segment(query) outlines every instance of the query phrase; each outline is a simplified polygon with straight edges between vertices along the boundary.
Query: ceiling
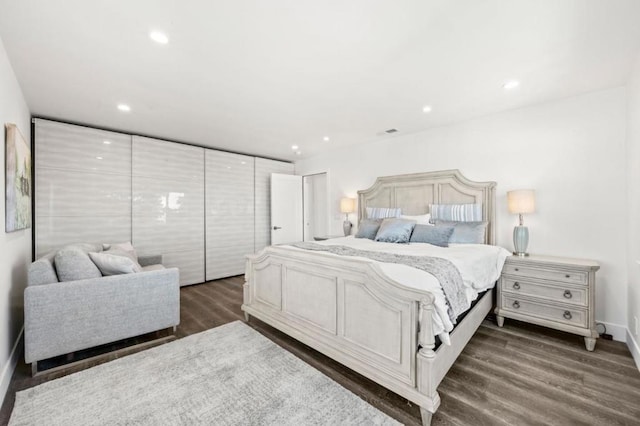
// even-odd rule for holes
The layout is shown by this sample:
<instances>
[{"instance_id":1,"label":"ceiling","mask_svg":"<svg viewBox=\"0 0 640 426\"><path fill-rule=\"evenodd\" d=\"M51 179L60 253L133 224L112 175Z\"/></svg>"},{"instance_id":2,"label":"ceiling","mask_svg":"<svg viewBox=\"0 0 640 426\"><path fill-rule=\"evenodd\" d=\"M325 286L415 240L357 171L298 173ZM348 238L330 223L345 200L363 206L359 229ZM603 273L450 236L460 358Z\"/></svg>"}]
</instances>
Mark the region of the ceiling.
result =
<instances>
[{"instance_id":1,"label":"ceiling","mask_svg":"<svg viewBox=\"0 0 640 426\"><path fill-rule=\"evenodd\" d=\"M186 1L154 0L69 0L58 2L47 0L0 0L0 34L32 114L284 160L303 158L356 143L364 143L391 136L378 134L389 128L399 129L397 136L500 111L595 90L624 85L640 46L640 1L632 0L457 0L374 1L370 0L270 0ZM151 30L161 30L169 36L169 43L161 46L148 38ZM509 79L520 80L520 87L507 91L501 86ZM126 102L132 109L127 113L117 111L116 104ZM422 112L425 105L433 106L430 114ZM300 157L290 148L299 145Z\"/></svg>"}]
</instances>

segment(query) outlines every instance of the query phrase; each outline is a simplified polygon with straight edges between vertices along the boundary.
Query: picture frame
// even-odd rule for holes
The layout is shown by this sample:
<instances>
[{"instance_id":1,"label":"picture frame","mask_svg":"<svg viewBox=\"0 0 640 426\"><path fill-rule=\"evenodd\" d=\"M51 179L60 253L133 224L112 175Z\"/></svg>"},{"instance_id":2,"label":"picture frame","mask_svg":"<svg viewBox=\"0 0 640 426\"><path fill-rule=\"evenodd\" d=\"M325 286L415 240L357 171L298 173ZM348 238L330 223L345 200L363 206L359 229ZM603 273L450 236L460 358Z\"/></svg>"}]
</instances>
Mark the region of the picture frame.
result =
<instances>
[{"instance_id":1,"label":"picture frame","mask_svg":"<svg viewBox=\"0 0 640 426\"><path fill-rule=\"evenodd\" d=\"M32 185L32 161L30 145L26 141L16 125L8 122L5 127L5 231L8 233L30 228L32 219L31 211L32 207L31 199Z\"/></svg>"}]
</instances>

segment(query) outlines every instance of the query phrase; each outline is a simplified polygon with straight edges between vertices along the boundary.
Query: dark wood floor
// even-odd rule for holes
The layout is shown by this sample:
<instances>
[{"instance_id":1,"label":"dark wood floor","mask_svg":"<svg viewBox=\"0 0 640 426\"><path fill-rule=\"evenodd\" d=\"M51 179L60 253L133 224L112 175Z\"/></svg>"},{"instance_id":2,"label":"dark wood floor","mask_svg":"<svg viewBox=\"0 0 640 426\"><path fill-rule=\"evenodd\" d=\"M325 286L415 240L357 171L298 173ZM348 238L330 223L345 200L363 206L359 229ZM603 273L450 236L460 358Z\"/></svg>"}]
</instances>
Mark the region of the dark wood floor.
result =
<instances>
[{"instance_id":1,"label":"dark wood floor","mask_svg":"<svg viewBox=\"0 0 640 426\"><path fill-rule=\"evenodd\" d=\"M594 353L586 352L580 337L508 320L501 330L492 321L486 321L476 333L438 388L443 402L432 420L435 425L640 425L640 375L626 346L622 343L599 340ZM421 424L418 407L258 320L251 319L250 326L395 419L409 425ZM181 323L176 333L179 338L236 320L244 320L240 309L243 277L234 277L181 289ZM0 424L7 424L16 392L73 372L126 355L140 349L123 349L86 362L79 366L31 378L29 367L22 362L16 369L0 413Z\"/></svg>"}]
</instances>

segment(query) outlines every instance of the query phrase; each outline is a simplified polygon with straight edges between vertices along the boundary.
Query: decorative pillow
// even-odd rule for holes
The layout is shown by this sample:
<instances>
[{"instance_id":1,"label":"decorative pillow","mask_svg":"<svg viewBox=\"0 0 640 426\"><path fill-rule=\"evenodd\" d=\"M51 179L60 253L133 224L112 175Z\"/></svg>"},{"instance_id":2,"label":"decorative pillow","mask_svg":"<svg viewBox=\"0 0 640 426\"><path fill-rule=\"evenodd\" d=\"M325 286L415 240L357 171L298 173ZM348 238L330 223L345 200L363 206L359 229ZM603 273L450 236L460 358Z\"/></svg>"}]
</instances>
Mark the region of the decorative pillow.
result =
<instances>
[{"instance_id":1,"label":"decorative pillow","mask_svg":"<svg viewBox=\"0 0 640 426\"><path fill-rule=\"evenodd\" d=\"M374 219L395 218L400 217L401 213L401 208L393 208L371 207L367 207L366 210L368 219Z\"/></svg>"},{"instance_id":2,"label":"decorative pillow","mask_svg":"<svg viewBox=\"0 0 640 426\"><path fill-rule=\"evenodd\" d=\"M107 276L139 272L143 269L137 263L127 256L114 254L112 249L101 253L95 252L90 252L89 256L94 263L99 269L103 276Z\"/></svg>"},{"instance_id":3,"label":"decorative pillow","mask_svg":"<svg viewBox=\"0 0 640 426\"><path fill-rule=\"evenodd\" d=\"M487 224L487 222L456 222L436 220L436 226L453 226L454 230L449 240L449 243L470 244L484 244Z\"/></svg>"},{"instance_id":4,"label":"decorative pillow","mask_svg":"<svg viewBox=\"0 0 640 426\"><path fill-rule=\"evenodd\" d=\"M31 264L28 269L28 281L29 285L40 285L54 283L58 282L58 280L53 264L55 253L51 255L42 257Z\"/></svg>"},{"instance_id":5,"label":"decorative pillow","mask_svg":"<svg viewBox=\"0 0 640 426\"><path fill-rule=\"evenodd\" d=\"M359 222L358 226L358 230L354 238L365 238L369 239L374 240L383 220L381 219L364 219Z\"/></svg>"},{"instance_id":6,"label":"decorative pillow","mask_svg":"<svg viewBox=\"0 0 640 426\"><path fill-rule=\"evenodd\" d=\"M416 224L421 225L431 225L430 222L431 215L428 212L427 214L410 216L411 215L401 215L400 217L401 219L412 220L416 221Z\"/></svg>"},{"instance_id":7,"label":"decorative pillow","mask_svg":"<svg viewBox=\"0 0 640 426\"><path fill-rule=\"evenodd\" d=\"M101 272L92 261L87 253L79 247L71 247L64 248L57 252L54 259L55 267L60 282L97 278L102 276Z\"/></svg>"},{"instance_id":8,"label":"decorative pillow","mask_svg":"<svg viewBox=\"0 0 640 426\"><path fill-rule=\"evenodd\" d=\"M449 240L454 231L454 226L438 226L417 224L413 230L410 239L410 243L427 243L441 247L448 247Z\"/></svg>"},{"instance_id":9,"label":"decorative pillow","mask_svg":"<svg viewBox=\"0 0 640 426\"><path fill-rule=\"evenodd\" d=\"M375 237L375 241L397 243L408 243L412 232L416 224L415 221L393 218L388 218L383 220L379 230Z\"/></svg>"},{"instance_id":10,"label":"decorative pillow","mask_svg":"<svg viewBox=\"0 0 640 426\"><path fill-rule=\"evenodd\" d=\"M134 264L135 272L141 272L143 267L139 264L137 255L135 251L124 250L112 247L112 248L102 253L110 254L111 255L124 257L130 259Z\"/></svg>"},{"instance_id":11,"label":"decorative pillow","mask_svg":"<svg viewBox=\"0 0 640 426\"><path fill-rule=\"evenodd\" d=\"M430 204L431 223L437 220L464 222L477 222L483 220L482 213L482 204Z\"/></svg>"},{"instance_id":12,"label":"decorative pillow","mask_svg":"<svg viewBox=\"0 0 640 426\"><path fill-rule=\"evenodd\" d=\"M102 244L103 250L107 251L113 249L118 249L123 251L128 252L132 255L133 259L137 264L138 260L138 255L133 247L131 242L126 242L122 243L108 243Z\"/></svg>"}]
</instances>

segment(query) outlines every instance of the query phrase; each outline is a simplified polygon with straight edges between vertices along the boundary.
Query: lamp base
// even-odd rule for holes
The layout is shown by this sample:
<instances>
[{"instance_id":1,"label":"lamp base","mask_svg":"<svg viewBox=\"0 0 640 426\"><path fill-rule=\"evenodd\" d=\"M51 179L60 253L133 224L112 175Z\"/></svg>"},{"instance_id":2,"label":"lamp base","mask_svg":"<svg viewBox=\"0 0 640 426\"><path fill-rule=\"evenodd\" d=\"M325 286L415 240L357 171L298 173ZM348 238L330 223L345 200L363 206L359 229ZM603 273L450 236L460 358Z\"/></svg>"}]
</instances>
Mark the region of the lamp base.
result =
<instances>
[{"instance_id":1,"label":"lamp base","mask_svg":"<svg viewBox=\"0 0 640 426\"><path fill-rule=\"evenodd\" d=\"M514 227L513 239L514 243L514 255L524 257L529 255L526 252L528 244L529 238L528 227L522 225Z\"/></svg>"},{"instance_id":2,"label":"lamp base","mask_svg":"<svg viewBox=\"0 0 640 426\"><path fill-rule=\"evenodd\" d=\"M519 253L514 251L514 252L511 253L515 256L524 257L528 257L529 255L529 253Z\"/></svg>"},{"instance_id":3,"label":"lamp base","mask_svg":"<svg viewBox=\"0 0 640 426\"><path fill-rule=\"evenodd\" d=\"M344 221L343 224L343 228L344 234L345 236L349 236L351 233L352 225L350 221Z\"/></svg>"}]
</instances>

